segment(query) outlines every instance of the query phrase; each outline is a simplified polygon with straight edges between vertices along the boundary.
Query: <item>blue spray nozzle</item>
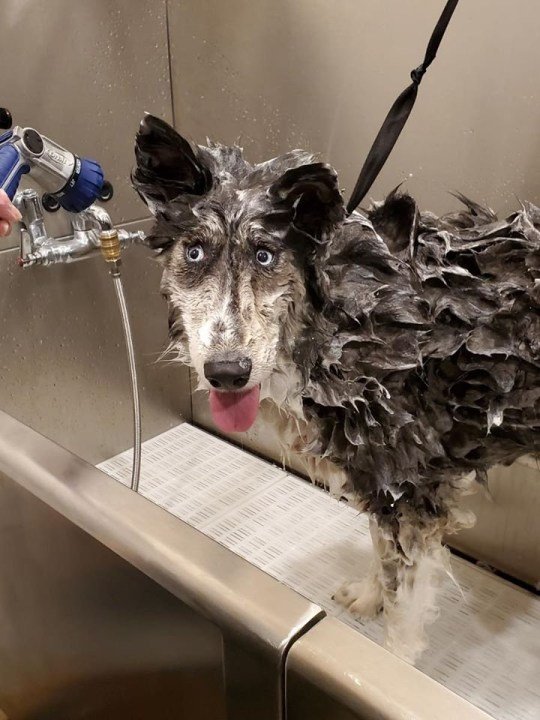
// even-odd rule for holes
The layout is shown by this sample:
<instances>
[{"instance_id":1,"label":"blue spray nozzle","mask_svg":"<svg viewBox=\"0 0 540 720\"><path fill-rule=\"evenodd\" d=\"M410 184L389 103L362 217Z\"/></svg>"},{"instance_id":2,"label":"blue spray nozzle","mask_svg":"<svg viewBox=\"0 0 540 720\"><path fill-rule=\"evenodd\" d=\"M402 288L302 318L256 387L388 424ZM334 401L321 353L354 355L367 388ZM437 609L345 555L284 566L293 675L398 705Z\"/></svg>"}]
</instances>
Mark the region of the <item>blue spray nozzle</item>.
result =
<instances>
[{"instance_id":1,"label":"blue spray nozzle","mask_svg":"<svg viewBox=\"0 0 540 720\"><path fill-rule=\"evenodd\" d=\"M113 195L113 188L110 182L105 181L102 168L97 162L88 158L80 158L39 133L32 128L16 127L0 134L0 187L13 199L23 174L36 170L36 176L45 191L44 208L51 212L63 207L67 212L78 213L84 211L97 200L105 201L110 200ZM6 128L9 113L5 111L3 121L0 107L0 128Z\"/></svg>"},{"instance_id":2,"label":"blue spray nozzle","mask_svg":"<svg viewBox=\"0 0 540 720\"><path fill-rule=\"evenodd\" d=\"M86 209L94 202L102 197L102 189L104 185L104 175L101 166L93 160L86 158L79 158L77 157L75 161L75 169L73 174L66 186L59 192L52 195L67 212L77 213Z\"/></svg>"}]
</instances>

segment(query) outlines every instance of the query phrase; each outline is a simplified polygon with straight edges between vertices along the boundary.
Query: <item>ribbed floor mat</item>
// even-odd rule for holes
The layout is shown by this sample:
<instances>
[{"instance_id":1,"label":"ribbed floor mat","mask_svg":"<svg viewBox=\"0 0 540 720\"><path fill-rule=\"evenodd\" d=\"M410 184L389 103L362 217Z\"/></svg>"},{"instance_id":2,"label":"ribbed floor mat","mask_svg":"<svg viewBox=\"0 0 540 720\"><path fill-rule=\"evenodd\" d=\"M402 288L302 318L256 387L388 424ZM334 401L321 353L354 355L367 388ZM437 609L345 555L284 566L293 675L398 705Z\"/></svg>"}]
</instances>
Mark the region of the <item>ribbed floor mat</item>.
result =
<instances>
[{"instance_id":1,"label":"ribbed floor mat","mask_svg":"<svg viewBox=\"0 0 540 720\"><path fill-rule=\"evenodd\" d=\"M343 581L362 576L367 570L372 548L366 519L344 503L338 502L316 487L201 430L184 423L144 443L140 490L142 495L212 538L319 605L374 641L381 642L382 628L380 620L357 622L331 600L332 594ZM449 579L442 592L440 617L430 629L430 646L418 666L425 673L499 720L538 720L540 716L540 600L533 595L465 561L454 558L454 570L461 592ZM127 484L131 471L131 450L102 463L99 468Z\"/></svg>"}]
</instances>

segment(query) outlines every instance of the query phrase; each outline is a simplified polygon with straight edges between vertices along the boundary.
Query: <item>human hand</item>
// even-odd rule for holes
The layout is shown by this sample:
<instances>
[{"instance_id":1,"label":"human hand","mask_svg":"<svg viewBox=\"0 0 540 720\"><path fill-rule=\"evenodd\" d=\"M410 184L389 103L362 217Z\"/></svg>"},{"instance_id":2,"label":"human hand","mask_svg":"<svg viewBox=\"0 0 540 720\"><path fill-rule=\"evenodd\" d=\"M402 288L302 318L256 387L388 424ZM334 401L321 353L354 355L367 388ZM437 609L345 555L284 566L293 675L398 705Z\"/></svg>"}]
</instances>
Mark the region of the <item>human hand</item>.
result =
<instances>
[{"instance_id":1,"label":"human hand","mask_svg":"<svg viewBox=\"0 0 540 720\"><path fill-rule=\"evenodd\" d=\"M11 225L12 223L21 219L21 215L19 211L12 203L4 190L0 189L0 237L9 235L11 231Z\"/></svg>"}]
</instances>

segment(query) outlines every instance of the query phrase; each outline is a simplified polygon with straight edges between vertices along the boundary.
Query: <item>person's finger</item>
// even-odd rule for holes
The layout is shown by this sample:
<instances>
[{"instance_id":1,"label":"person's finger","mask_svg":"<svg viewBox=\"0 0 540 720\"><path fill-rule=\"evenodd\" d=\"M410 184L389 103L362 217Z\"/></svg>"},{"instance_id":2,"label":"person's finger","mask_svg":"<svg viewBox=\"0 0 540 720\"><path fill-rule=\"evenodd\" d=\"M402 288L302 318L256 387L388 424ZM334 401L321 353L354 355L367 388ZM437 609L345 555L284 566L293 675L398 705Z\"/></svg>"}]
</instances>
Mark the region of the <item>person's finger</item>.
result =
<instances>
[{"instance_id":1,"label":"person's finger","mask_svg":"<svg viewBox=\"0 0 540 720\"><path fill-rule=\"evenodd\" d=\"M21 215L19 211L11 202L4 190L0 189L0 217L6 220L17 221L21 219Z\"/></svg>"},{"instance_id":2,"label":"person's finger","mask_svg":"<svg viewBox=\"0 0 540 720\"><path fill-rule=\"evenodd\" d=\"M10 223L5 220L0 220L0 236L3 237L9 235L11 231L11 228Z\"/></svg>"}]
</instances>

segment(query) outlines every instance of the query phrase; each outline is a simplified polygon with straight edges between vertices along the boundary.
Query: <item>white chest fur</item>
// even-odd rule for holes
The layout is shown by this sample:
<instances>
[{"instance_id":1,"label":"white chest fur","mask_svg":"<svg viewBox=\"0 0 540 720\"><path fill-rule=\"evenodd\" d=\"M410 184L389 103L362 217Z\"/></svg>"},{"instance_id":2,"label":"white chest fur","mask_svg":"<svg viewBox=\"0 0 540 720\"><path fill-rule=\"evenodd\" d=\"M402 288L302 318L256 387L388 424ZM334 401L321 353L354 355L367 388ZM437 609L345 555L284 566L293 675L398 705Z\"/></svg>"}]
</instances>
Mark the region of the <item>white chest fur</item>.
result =
<instances>
[{"instance_id":1,"label":"white chest fur","mask_svg":"<svg viewBox=\"0 0 540 720\"><path fill-rule=\"evenodd\" d=\"M303 410L301 391L301 380L297 370L288 371L281 366L261 388L261 411L264 421L274 427L279 443L283 463L306 475L315 483L324 487L335 497L347 496L348 477L344 471L328 459L313 453L308 449L317 444L317 428L306 420Z\"/></svg>"}]
</instances>

